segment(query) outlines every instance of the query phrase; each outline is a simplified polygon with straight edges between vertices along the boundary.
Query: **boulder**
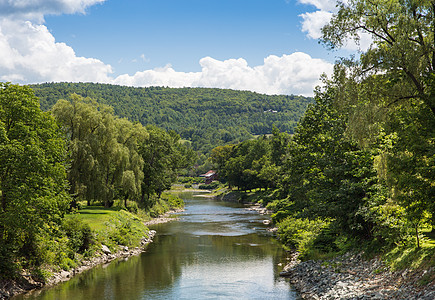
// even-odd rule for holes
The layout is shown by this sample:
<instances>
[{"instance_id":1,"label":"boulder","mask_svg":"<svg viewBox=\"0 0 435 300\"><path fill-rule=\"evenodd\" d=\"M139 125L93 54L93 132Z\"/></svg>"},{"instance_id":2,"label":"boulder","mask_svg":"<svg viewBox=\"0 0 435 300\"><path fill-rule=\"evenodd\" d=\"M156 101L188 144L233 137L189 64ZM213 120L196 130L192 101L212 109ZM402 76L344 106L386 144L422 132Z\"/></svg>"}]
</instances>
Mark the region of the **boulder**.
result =
<instances>
[{"instance_id":1,"label":"boulder","mask_svg":"<svg viewBox=\"0 0 435 300\"><path fill-rule=\"evenodd\" d=\"M104 254L111 254L111 252L109 248L105 245L104 246L103 244L101 249Z\"/></svg>"}]
</instances>

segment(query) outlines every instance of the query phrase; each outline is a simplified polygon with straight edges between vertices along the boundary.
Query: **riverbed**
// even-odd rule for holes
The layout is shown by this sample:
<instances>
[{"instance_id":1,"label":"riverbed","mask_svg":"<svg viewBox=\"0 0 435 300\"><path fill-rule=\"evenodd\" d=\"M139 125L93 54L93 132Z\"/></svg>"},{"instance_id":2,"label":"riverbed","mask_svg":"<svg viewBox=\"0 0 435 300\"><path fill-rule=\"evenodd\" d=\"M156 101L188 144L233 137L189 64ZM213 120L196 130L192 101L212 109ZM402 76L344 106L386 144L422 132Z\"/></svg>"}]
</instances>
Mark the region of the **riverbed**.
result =
<instances>
[{"instance_id":1,"label":"riverbed","mask_svg":"<svg viewBox=\"0 0 435 300\"><path fill-rule=\"evenodd\" d=\"M177 220L167 223L153 225L149 228L158 231L154 241L141 255L124 260L117 260L107 265L97 267L78 275L72 279L59 285L14 298L17 299L138 299L298 299L287 279L278 276L287 260L286 254L278 242L267 231L263 221L266 217L247 209L242 204L222 202L208 198L195 196L191 193L182 194L186 204L185 210L173 215Z\"/></svg>"}]
</instances>

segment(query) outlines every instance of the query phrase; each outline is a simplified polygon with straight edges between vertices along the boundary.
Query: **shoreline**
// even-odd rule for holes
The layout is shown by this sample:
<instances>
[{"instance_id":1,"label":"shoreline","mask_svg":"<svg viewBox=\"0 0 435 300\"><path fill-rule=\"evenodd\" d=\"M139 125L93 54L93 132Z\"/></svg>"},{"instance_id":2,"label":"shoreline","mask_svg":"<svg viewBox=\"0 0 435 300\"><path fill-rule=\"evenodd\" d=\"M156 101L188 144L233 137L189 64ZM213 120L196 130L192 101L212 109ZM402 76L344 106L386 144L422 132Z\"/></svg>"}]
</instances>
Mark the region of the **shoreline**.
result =
<instances>
[{"instance_id":1,"label":"shoreline","mask_svg":"<svg viewBox=\"0 0 435 300\"><path fill-rule=\"evenodd\" d=\"M184 208L180 209L174 209L169 211L162 215L158 217L145 222L144 223L145 226L150 226L158 224L169 223L167 222L175 221L179 219L178 217L171 217L172 214L182 212L184 211Z\"/></svg>"},{"instance_id":2,"label":"shoreline","mask_svg":"<svg viewBox=\"0 0 435 300\"><path fill-rule=\"evenodd\" d=\"M356 300L381 299L401 299L430 300L435 299L435 267L414 270L408 269L393 272L378 258L367 260L362 257L362 253L349 253L327 260L311 260L302 262L298 259L299 253L290 251L290 261L283 269L279 276L288 278L301 299L327 300L334 299L352 299ZM272 213L258 203L245 203L247 210L256 211L263 216ZM240 202L234 195L220 196L220 200L232 202ZM268 231L275 233L278 228L270 227Z\"/></svg>"},{"instance_id":3,"label":"shoreline","mask_svg":"<svg viewBox=\"0 0 435 300\"><path fill-rule=\"evenodd\" d=\"M285 266L280 276L289 278L292 285L299 294L302 299L394 299L415 299L428 300L435 299L435 282L424 275L434 277L435 267L425 270L404 270L392 272L388 268L380 259L376 258L369 260L362 259L362 253L356 254L348 253L332 259L321 261L313 261L313 260L302 262L297 259L298 253L293 253L291 262ZM425 279L429 281L425 284L421 284Z\"/></svg>"},{"instance_id":4,"label":"shoreline","mask_svg":"<svg viewBox=\"0 0 435 300\"><path fill-rule=\"evenodd\" d=\"M45 288L49 288L71 279L75 276L100 265L107 264L117 259L123 258L127 258L138 255L146 250L147 246L152 243L152 239L155 235L157 231L150 230L148 239L144 237L141 241L141 246L130 249L126 246L118 245L119 250L115 253L111 253L106 246L102 245L102 249L93 257L79 262L79 266L68 271L64 270L58 272L54 272L45 283L34 280L30 274L23 274L22 277L16 280L0 282L0 299L8 299L21 294L36 293ZM103 250L105 246L108 250Z\"/></svg>"},{"instance_id":5,"label":"shoreline","mask_svg":"<svg viewBox=\"0 0 435 300\"><path fill-rule=\"evenodd\" d=\"M102 249L91 258L79 262L79 266L68 271L63 270L59 272L54 272L45 283L34 280L30 274L22 274L21 277L15 280L0 281L0 299L9 299L20 294L35 293L45 288L49 288L61 283L69 280L77 275L100 265L107 264L117 259L126 258L139 255L146 250L148 245L153 242L153 239L156 233L156 230L150 230L147 237L143 237L140 243L140 247L137 247L130 249L126 246L118 245L119 250L115 253L106 250L104 245L102 245ZM183 211L185 209L177 209L175 210L171 210L160 216L144 223L147 226L165 223L179 219L170 217L171 214Z\"/></svg>"}]
</instances>

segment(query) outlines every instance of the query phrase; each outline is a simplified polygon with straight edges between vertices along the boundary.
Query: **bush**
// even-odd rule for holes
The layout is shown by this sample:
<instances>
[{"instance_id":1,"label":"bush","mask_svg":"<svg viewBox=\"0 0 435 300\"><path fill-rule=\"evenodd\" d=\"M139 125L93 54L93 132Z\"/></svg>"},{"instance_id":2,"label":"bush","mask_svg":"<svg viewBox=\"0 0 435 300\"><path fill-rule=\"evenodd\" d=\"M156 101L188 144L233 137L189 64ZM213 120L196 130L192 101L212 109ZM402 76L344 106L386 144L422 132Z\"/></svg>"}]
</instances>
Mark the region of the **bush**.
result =
<instances>
[{"instance_id":1,"label":"bush","mask_svg":"<svg viewBox=\"0 0 435 300\"><path fill-rule=\"evenodd\" d=\"M71 215L71 216L64 219L62 226L62 228L69 240L68 245L72 252L83 253L89 249L90 245L94 243L94 238L91 229L89 225L81 220L75 215Z\"/></svg>"},{"instance_id":2,"label":"bush","mask_svg":"<svg viewBox=\"0 0 435 300\"><path fill-rule=\"evenodd\" d=\"M305 251L312 245L314 240L320 233L323 228L327 226L329 222L319 219L315 220L303 219L291 217L286 217L282 222L278 223L278 235L283 244L284 244L292 249L295 249L301 252Z\"/></svg>"},{"instance_id":3,"label":"bush","mask_svg":"<svg viewBox=\"0 0 435 300\"><path fill-rule=\"evenodd\" d=\"M168 204L170 209L174 209L183 208L184 206L184 202L181 198L176 195L172 193L163 193L161 197L161 201L162 200Z\"/></svg>"},{"instance_id":4,"label":"bush","mask_svg":"<svg viewBox=\"0 0 435 300\"><path fill-rule=\"evenodd\" d=\"M199 186L199 189L210 190L216 189L219 185L219 182L217 181L213 181L212 183L208 184L204 184Z\"/></svg>"}]
</instances>

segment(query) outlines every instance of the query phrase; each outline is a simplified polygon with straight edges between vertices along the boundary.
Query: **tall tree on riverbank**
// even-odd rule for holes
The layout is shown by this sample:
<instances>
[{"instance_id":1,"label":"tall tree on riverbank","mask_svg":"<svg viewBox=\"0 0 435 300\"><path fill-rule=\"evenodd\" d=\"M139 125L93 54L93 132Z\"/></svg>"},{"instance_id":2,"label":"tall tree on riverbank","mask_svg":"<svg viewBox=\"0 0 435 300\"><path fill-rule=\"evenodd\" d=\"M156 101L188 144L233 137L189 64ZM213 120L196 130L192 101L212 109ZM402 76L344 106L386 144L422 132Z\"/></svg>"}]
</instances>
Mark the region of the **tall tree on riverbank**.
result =
<instances>
[{"instance_id":1,"label":"tall tree on riverbank","mask_svg":"<svg viewBox=\"0 0 435 300\"><path fill-rule=\"evenodd\" d=\"M383 112L384 117L380 124L379 138L384 146L389 143L389 147L381 147L380 159L383 170L378 170L389 188L392 201L404 210L408 226L414 229L418 246L419 244L419 229L432 216L434 222L435 175L433 171L435 164L435 68L435 41L434 37L435 19L435 5L433 1L380 1L355 0L340 4L339 10L333 17L330 24L323 28L323 42L332 48L339 47L351 39L358 40L361 32L369 34L373 41L371 46L360 58L358 78L354 86L366 86L366 91L376 91L359 94L358 100L352 102L354 106L359 111L364 106L368 111L379 110ZM380 122L360 114L366 123ZM347 97L342 97L336 101L341 103ZM354 128L359 124L353 124Z\"/></svg>"},{"instance_id":2,"label":"tall tree on riverbank","mask_svg":"<svg viewBox=\"0 0 435 300\"><path fill-rule=\"evenodd\" d=\"M149 125L146 127L149 137L139 145L139 152L144 162L143 168L144 178L142 185L142 193L141 202L151 208L155 201L151 196L156 193L159 199L163 191L170 189L172 184L176 181L177 173L180 169L185 168L192 165L197 158L196 153L188 147L180 143L180 137L174 132L167 132L155 126Z\"/></svg>"},{"instance_id":3,"label":"tall tree on riverbank","mask_svg":"<svg viewBox=\"0 0 435 300\"><path fill-rule=\"evenodd\" d=\"M392 105L396 103L404 103L417 99L421 100L430 111L435 115L435 44L434 37L435 15L435 4L432 0L415 1L417 0L406 1L394 0L390 1L378 0L352 0L341 3L338 11L333 17L329 24L323 28L323 43L332 48L341 47L351 39L359 41L360 33L368 34L373 41L371 47L360 56L363 68L367 75L377 72L388 77L388 90L389 100L387 105Z\"/></svg>"},{"instance_id":4,"label":"tall tree on riverbank","mask_svg":"<svg viewBox=\"0 0 435 300\"><path fill-rule=\"evenodd\" d=\"M42 259L39 252L38 236L45 232L49 232L59 224L66 210L69 200L66 190L67 186L65 165L66 161L65 141L53 117L40 110L38 100L30 88L6 83L0 83L0 274L13 274L15 270L11 270L16 264L25 263L21 267L38 265ZM20 258L26 258L21 263Z\"/></svg>"},{"instance_id":5,"label":"tall tree on riverbank","mask_svg":"<svg viewBox=\"0 0 435 300\"><path fill-rule=\"evenodd\" d=\"M113 115L113 110L108 106L99 104L90 98L85 99L77 95L71 95L71 101L61 100L53 107L53 113L63 125L69 140L68 148L70 155L71 166L68 173L68 177L70 184L70 193L76 196L87 200L89 205L93 200L102 201L106 207L111 206L115 197L129 197L133 200L137 200L140 194L141 184L144 177L142 170L144 162L138 153L138 145L148 138L148 134L141 124L135 125L125 119L120 119Z\"/></svg>"}]
</instances>

